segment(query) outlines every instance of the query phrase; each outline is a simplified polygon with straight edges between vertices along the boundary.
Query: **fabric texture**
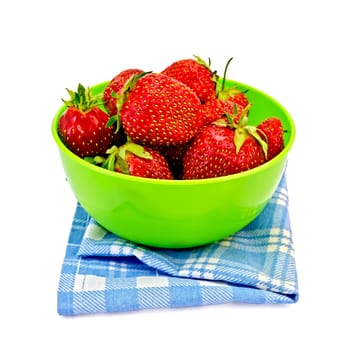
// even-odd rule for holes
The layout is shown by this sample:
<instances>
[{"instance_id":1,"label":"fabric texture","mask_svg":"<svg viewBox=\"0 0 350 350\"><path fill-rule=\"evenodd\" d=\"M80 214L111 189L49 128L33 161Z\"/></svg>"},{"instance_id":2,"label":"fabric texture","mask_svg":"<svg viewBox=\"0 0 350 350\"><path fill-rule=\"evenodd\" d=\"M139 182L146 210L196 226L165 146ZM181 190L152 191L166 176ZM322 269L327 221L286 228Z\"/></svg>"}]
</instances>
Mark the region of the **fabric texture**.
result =
<instances>
[{"instance_id":1,"label":"fabric texture","mask_svg":"<svg viewBox=\"0 0 350 350\"><path fill-rule=\"evenodd\" d=\"M237 302L260 304L273 303L296 303L299 295L293 243L288 208L288 194L285 174L275 193L260 215L252 222L239 232L213 244L197 248L176 250L144 247L125 240L105 230L92 219L78 203L76 209L60 276L58 291L58 314L67 316L94 313L125 312L146 309L186 307Z\"/></svg>"}]
</instances>

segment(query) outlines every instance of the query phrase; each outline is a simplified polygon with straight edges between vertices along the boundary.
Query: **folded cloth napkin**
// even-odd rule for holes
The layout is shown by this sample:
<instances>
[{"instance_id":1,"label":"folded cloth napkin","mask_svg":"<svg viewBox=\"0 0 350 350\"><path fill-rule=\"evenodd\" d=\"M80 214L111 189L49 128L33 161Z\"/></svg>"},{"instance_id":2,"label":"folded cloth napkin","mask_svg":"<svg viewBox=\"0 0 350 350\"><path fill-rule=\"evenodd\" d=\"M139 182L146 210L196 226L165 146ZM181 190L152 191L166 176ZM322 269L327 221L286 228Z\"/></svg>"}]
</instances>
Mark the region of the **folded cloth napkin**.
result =
<instances>
[{"instance_id":1,"label":"folded cloth napkin","mask_svg":"<svg viewBox=\"0 0 350 350\"><path fill-rule=\"evenodd\" d=\"M76 208L59 282L58 295L58 314L63 315L72 315L129 311L153 308L170 308L239 302L260 304L271 303L295 303L298 299L298 291L297 276L288 208L288 195L285 176L284 174L274 195L262 212L255 220L239 232L220 241L206 246L189 249L164 249L141 246L123 239L99 226L84 210L78 203Z\"/></svg>"}]
</instances>

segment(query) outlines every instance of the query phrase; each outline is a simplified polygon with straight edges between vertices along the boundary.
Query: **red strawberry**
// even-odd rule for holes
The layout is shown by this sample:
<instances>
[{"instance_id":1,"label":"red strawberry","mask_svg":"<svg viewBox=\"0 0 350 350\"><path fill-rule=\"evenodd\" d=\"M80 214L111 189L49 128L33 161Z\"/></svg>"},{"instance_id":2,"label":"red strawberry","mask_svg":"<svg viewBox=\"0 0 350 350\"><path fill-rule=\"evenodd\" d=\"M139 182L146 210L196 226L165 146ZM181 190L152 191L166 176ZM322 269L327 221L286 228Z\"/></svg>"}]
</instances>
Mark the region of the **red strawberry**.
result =
<instances>
[{"instance_id":1,"label":"red strawberry","mask_svg":"<svg viewBox=\"0 0 350 350\"><path fill-rule=\"evenodd\" d=\"M235 147L233 141L233 131L227 128L216 125L209 125L196 135L191 145L185 154L183 161L183 180L194 179L199 179L210 178L228 175L234 173L236 164L235 158Z\"/></svg>"},{"instance_id":2,"label":"red strawberry","mask_svg":"<svg viewBox=\"0 0 350 350\"><path fill-rule=\"evenodd\" d=\"M204 104L201 107L198 111L198 118L202 120L204 125L208 125L213 122L217 121L217 120L222 118L226 118L226 114L230 114L234 119L234 121L237 125L244 110L242 106L235 104L233 101L229 100L214 99L210 99Z\"/></svg>"},{"instance_id":3,"label":"red strawberry","mask_svg":"<svg viewBox=\"0 0 350 350\"><path fill-rule=\"evenodd\" d=\"M148 147L139 145L129 141L123 145L118 148L118 147L114 145L109 149L107 151L107 159L99 156L87 159L92 163L96 164L113 171L139 177L161 179L173 179L173 177L166 160L161 153Z\"/></svg>"},{"instance_id":4,"label":"red strawberry","mask_svg":"<svg viewBox=\"0 0 350 350\"><path fill-rule=\"evenodd\" d=\"M253 127L245 125L246 116L238 127L234 130L228 127L213 124L206 127L199 133L195 137L191 145L184 156L183 163L183 179L198 179L218 177L237 173L251 169L264 163L266 160L265 154L266 150L266 144L257 134Z\"/></svg>"},{"instance_id":5,"label":"red strawberry","mask_svg":"<svg viewBox=\"0 0 350 350\"><path fill-rule=\"evenodd\" d=\"M262 137L267 139L268 148L267 159L269 160L273 158L283 150L284 146L284 138L283 136L284 132L282 123L280 119L276 117L271 117L266 119L261 123L257 127L258 131L262 131Z\"/></svg>"},{"instance_id":6,"label":"red strawberry","mask_svg":"<svg viewBox=\"0 0 350 350\"><path fill-rule=\"evenodd\" d=\"M201 105L198 96L194 93L192 89L177 80L163 74L155 73L148 73L134 82L134 86L129 87L127 95L124 99L120 113L121 120L124 131L134 142L152 146L167 146L187 143L197 132L201 126L197 117L197 111Z\"/></svg>"},{"instance_id":7,"label":"red strawberry","mask_svg":"<svg viewBox=\"0 0 350 350\"><path fill-rule=\"evenodd\" d=\"M165 68L162 72L164 74L180 81L194 90L194 91L198 96L201 101L201 103L205 103L209 98L215 98L215 93L216 85L218 77L215 72L212 71L210 67L210 59L209 64L205 63L200 57L194 55L195 59L187 59L179 60L174 62L169 66Z\"/></svg>"},{"instance_id":8,"label":"red strawberry","mask_svg":"<svg viewBox=\"0 0 350 350\"><path fill-rule=\"evenodd\" d=\"M58 132L62 140L71 151L81 157L103 154L111 144L113 136L113 129L106 127L109 117L105 112L100 109L98 99L92 95L91 90L79 84L77 92L74 92L68 89L67 90L72 100L63 100L67 108L60 118L58 126Z\"/></svg>"},{"instance_id":9,"label":"red strawberry","mask_svg":"<svg viewBox=\"0 0 350 350\"><path fill-rule=\"evenodd\" d=\"M231 101L242 108L246 108L249 104L249 101L246 95L246 91L241 91L235 88L231 88L229 91L229 95L227 98L228 101Z\"/></svg>"},{"instance_id":10,"label":"red strawberry","mask_svg":"<svg viewBox=\"0 0 350 350\"><path fill-rule=\"evenodd\" d=\"M109 83L104 90L103 95L103 99L105 107L110 114L113 115L117 114L117 99L116 94L120 94L125 84L129 78L133 75L138 74L143 72L142 70L134 68L126 69L126 70L122 71L113 78Z\"/></svg>"}]
</instances>

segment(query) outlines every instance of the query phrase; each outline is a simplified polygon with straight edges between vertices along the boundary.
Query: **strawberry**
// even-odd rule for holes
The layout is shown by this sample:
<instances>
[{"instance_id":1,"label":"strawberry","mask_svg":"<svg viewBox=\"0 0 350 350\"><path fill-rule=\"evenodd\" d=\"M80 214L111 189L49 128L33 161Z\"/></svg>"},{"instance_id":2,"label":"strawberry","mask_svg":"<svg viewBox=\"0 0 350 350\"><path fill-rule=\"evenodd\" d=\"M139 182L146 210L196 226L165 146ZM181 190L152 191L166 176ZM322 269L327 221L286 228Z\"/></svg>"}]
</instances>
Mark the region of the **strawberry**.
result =
<instances>
[{"instance_id":1,"label":"strawberry","mask_svg":"<svg viewBox=\"0 0 350 350\"><path fill-rule=\"evenodd\" d=\"M79 83L77 93L67 89L71 99L63 101L67 107L66 111L62 115L59 120L58 127L58 133L64 143L72 152L81 157L103 154L111 144L113 136L113 129L105 126L110 118L105 112L100 109L98 98L92 95L90 88L86 88Z\"/></svg>"},{"instance_id":2,"label":"strawberry","mask_svg":"<svg viewBox=\"0 0 350 350\"><path fill-rule=\"evenodd\" d=\"M216 99L211 99L201 106L201 107L198 111L198 119L202 120L203 125L208 125L213 122L217 120L222 118L226 118L226 115L229 114L234 117L234 121L237 125L244 110L244 108L240 105L235 104L232 100L223 100L218 98Z\"/></svg>"},{"instance_id":3,"label":"strawberry","mask_svg":"<svg viewBox=\"0 0 350 350\"><path fill-rule=\"evenodd\" d=\"M284 146L284 138L283 136L284 132L282 123L280 119L276 117L269 117L257 126L258 131L262 133L262 137L267 139L268 148L267 159L269 160L273 158L283 150Z\"/></svg>"},{"instance_id":4,"label":"strawberry","mask_svg":"<svg viewBox=\"0 0 350 350\"><path fill-rule=\"evenodd\" d=\"M210 59L208 64L199 57L194 55L195 59L184 59L176 61L171 64L162 71L162 74L164 74L180 81L194 90L194 91L198 96L202 104L211 98L215 98L215 93L216 85L218 78L217 74L211 70L210 65Z\"/></svg>"},{"instance_id":5,"label":"strawberry","mask_svg":"<svg viewBox=\"0 0 350 350\"><path fill-rule=\"evenodd\" d=\"M199 179L210 178L228 175L234 173L236 164L235 159L235 147L233 141L233 133L230 129L216 125L209 125L196 135L191 145L185 154L183 160L183 180L194 179Z\"/></svg>"},{"instance_id":6,"label":"strawberry","mask_svg":"<svg viewBox=\"0 0 350 350\"><path fill-rule=\"evenodd\" d=\"M119 147L114 145L106 151L107 157L105 158L99 156L87 158L88 161L94 164L102 166L104 168L121 173L139 177L161 179L173 179L173 177L166 160L161 153L148 147L139 145L129 141Z\"/></svg>"},{"instance_id":7,"label":"strawberry","mask_svg":"<svg viewBox=\"0 0 350 350\"><path fill-rule=\"evenodd\" d=\"M248 91L242 91L235 88L231 88L229 91L229 95L227 96L227 100L230 101L238 106L242 108L246 108L249 104L249 101L246 95L246 92Z\"/></svg>"},{"instance_id":8,"label":"strawberry","mask_svg":"<svg viewBox=\"0 0 350 350\"><path fill-rule=\"evenodd\" d=\"M120 94L124 86L127 81L132 75L142 73L143 71L139 69L134 68L130 68L122 71L113 78L109 83L104 90L103 95L103 101L106 109L110 115L114 115L118 113L117 106L117 95Z\"/></svg>"},{"instance_id":9,"label":"strawberry","mask_svg":"<svg viewBox=\"0 0 350 350\"><path fill-rule=\"evenodd\" d=\"M236 130L223 124L212 124L207 126L200 132L195 137L192 144L188 149L183 159L183 179L199 179L223 176L237 173L251 169L266 162L266 144L257 133L254 127L246 126L247 118L245 115L240 121Z\"/></svg>"},{"instance_id":10,"label":"strawberry","mask_svg":"<svg viewBox=\"0 0 350 350\"><path fill-rule=\"evenodd\" d=\"M120 117L123 128L125 132L134 142L150 146L167 146L187 143L196 133L201 127L200 121L197 117L197 111L201 105L199 98L189 87L177 80L166 75L158 73L147 73L132 83L135 85L126 88L127 95L123 97L123 103L120 112Z\"/></svg>"}]
</instances>

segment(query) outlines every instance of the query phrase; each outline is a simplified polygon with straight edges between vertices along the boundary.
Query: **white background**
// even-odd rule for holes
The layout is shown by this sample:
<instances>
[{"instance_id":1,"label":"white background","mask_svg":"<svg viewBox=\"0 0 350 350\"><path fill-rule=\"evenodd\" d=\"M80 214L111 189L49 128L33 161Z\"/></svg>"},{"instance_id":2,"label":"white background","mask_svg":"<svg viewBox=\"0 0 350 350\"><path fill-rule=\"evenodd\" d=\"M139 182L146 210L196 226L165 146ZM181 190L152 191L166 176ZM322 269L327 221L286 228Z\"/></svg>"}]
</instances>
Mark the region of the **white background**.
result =
<instances>
[{"instance_id":1,"label":"white background","mask_svg":"<svg viewBox=\"0 0 350 350\"><path fill-rule=\"evenodd\" d=\"M349 180L349 37L347 1L188 1L72 1L2 1L0 7L0 89L1 211L0 318L3 322L0 343L2 349L41 348L84 349L127 348L164 349L168 348L199 349L203 348L276 349L320 348L349 349L349 256L348 252ZM79 82L89 86L110 79L121 70L132 67L158 71L175 60L193 56L211 57L213 67L221 73L228 58L234 56L229 72L229 78L244 82L263 90L281 102L293 116L297 129L297 137L290 154L287 174L290 199L290 210L300 287L300 301L293 305L250 305L236 304L173 310L158 310L67 318L56 314L56 296L59 276L76 202L66 182L50 129L51 120L66 94L65 88L75 89Z\"/></svg>"}]
</instances>

